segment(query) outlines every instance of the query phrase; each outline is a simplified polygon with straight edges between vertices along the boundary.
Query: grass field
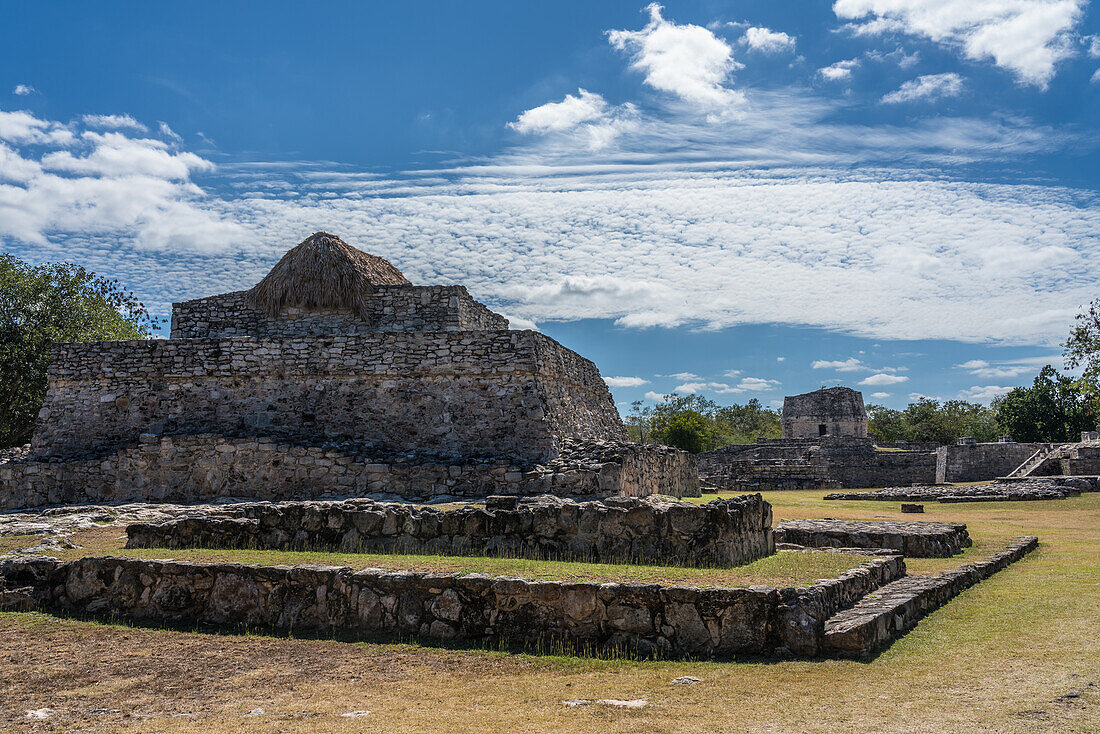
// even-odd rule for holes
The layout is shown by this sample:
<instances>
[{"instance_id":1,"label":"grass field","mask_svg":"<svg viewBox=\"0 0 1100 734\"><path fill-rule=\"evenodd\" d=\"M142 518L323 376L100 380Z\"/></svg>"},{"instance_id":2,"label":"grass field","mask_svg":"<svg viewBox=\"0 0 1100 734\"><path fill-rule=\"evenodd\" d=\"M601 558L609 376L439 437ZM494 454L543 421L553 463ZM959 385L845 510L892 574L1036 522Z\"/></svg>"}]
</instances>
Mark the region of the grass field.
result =
<instances>
[{"instance_id":1,"label":"grass field","mask_svg":"<svg viewBox=\"0 0 1100 734\"><path fill-rule=\"evenodd\" d=\"M174 731L305 732L351 731L632 732L1100 732L1100 493L1062 501L928 505L921 519L966 521L976 547L953 559L909 559L910 571L931 573L998 550L1004 538L1035 533L1042 540L1038 551L956 598L872 661L655 662L557 657L255 636L225 636L138 628L62 619L40 614L0 613L0 731ZM897 503L822 501L820 492L768 493L777 519L804 517L918 519L899 512ZM572 699L645 699L648 705L635 709L562 705ZM49 719L25 719L28 710L54 709ZM697 685L672 685L672 679L687 675L701 679ZM340 716L353 711L371 711L357 718Z\"/></svg>"}]
</instances>

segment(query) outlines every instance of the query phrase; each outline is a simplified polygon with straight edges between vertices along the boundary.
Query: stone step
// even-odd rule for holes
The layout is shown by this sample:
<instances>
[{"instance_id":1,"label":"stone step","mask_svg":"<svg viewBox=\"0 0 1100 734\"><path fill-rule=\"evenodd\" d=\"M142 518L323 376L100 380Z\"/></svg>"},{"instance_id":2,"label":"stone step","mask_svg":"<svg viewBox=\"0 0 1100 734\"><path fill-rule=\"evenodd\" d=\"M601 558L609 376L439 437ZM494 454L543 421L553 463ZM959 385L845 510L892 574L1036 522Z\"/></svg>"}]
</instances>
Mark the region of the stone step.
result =
<instances>
[{"instance_id":1,"label":"stone step","mask_svg":"<svg viewBox=\"0 0 1100 734\"><path fill-rule=\"evenodd\" d=\"M1002 570L1037 547L1038 539L1032 535L1014 540L1007 549L981 561L956 568L936 576L913 575L894 581L867 595L854 606L836 614L825 622L823 653L836 657L864 657L885 646L915 626L920 618L940 607L966 589Z\"/></svg>"}]
</instances>

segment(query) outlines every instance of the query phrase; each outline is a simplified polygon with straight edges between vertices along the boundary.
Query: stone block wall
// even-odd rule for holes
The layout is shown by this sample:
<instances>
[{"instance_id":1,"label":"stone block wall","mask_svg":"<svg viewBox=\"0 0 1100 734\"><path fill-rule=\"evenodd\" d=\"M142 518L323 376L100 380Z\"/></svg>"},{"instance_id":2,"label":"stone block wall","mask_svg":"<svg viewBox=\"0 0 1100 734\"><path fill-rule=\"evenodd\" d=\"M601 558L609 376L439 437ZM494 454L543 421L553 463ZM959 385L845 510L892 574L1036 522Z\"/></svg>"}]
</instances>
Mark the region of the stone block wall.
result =
<instances>
[{"instance_id":1,"label":"stone block wall","mask_svg":"<svg viewBox=\"0 0 1100 734\"><path fill-rule=\"evenodd\" d=\"M837 548L892 549L908 557L949 557L972 545L965 523L861 521L826 519L792 519L781 522L775 529L776 542L818 548Z\"/></svg>"},{"instance_id":2,"label":"stone block wall","mask_svg":"<svg viewBox=\"0 0 1100 734\"><path fill-rule=\"evenodd\" d=\"M627 437L611 396L594 365L544 335L529 331L384 333L274 340L244 338L63 344L54 348L49 387L31 448L36 456L79 456L135 443L140 434L215 434L271 437L309 443L349 441L371 450L424 452L447 457L489 457L535 462L554 458L565 438L623 440Z\"/></svg>"},{"instance_id":3,"label":"stone block wall","mask_svg":"<svg viewBox=\"0 0 1100 734\"><path fill-rule=\"evenodd\" d=\"M451 555L497 555L596 562L728 567L744 564L774 553L770 505L757 494L715 501L702 505L655 497L579 502L548 495L528 499L491 498L486 506L450 510L361 500L339 502L235 504L177 519L128 525L128 548L143 547L183 548L194 547L416 553Z\"/></svg>"},{"instance_id":4,"label":"stone block wall","mask_svg":"<svg viewBox=\"0 0 1100 734\"><path fill-rule=\"evenodd\" d=\"M270 439L199 434L179 436L143 435L136 444L89 459L39 461L28 456L28 451L12 452L7 461L0 457L0 511L48 505L137 501L202 502L228 496L276 501L377 495L416 501L479 498L494 494L531 495L551 493L567 496L598 497L662 494L676 497L700 495L693 455L666 447L629 444L566 442L563 452L552 462L531 466L494 458L453 463L362 452L352 445L302 446Z\"/></svg>"},{"instance_id":5,"label":"stone block wall","mask_svg":"<svg viewBox=\"0 0 1100 734\"><path fill-rule=\"evenodd\" d=\"M858 488L881 487L918 483L930 483L934 481L936 473L936 454L931 452L873 452L869 454L836 454L822 457L830 477L843 487Z\"/></svg>"},{"instance_id":6,"label":"stone block wall","mask_svg":"<svg viewBox=\"0 0 1100 734\"><path fill-rule=\"evenodd\" d=\"M173 304L171 331L171 339L218 338L245 336L273 339L342 334L401 331L471 331L508 329L508 320L473 299L464 286L380 286L371 300L372 311L365 316L347 310L286 308L276 317L249 306L246 301L247 291L239 291Z\"/></svg>"},{"instance_id":7,"label":"stone block wall","mask_svg":"<svg viewBox=\"0 0 1100 734\"><path fill-rule=\"evenodd\" d=\"M271 567L92 557L66 563L52 559L0 561L0 608L51 610L79 614L91 614L157 624L203 625L401 639L434 640L552 650L558 645L580 652L620 650L646 656L685 658L815 654L824 636L824 623L832 608L906 573L903 560L897 557L870 561L861 568L807 588L780 590L764 586L745 588L699 588L631 583L574 583L485 576L339 568L323 566Z\"/></svg>"},{"instance_id":8,"label":"stone block wall","mask_svg":"<svg viewBox=\"0 0 1100 734\"><path fill-rule=\"evenodd\" d=\"M937 450L937 463L936 474L933 480L925 483L958 483L988 480L1008 475L1041 448L1048 447L1052 444L1034 443L982 443L978 444L941 446ZM903 482L894 482L895 485Z\"/></svg>"}]
</instances>

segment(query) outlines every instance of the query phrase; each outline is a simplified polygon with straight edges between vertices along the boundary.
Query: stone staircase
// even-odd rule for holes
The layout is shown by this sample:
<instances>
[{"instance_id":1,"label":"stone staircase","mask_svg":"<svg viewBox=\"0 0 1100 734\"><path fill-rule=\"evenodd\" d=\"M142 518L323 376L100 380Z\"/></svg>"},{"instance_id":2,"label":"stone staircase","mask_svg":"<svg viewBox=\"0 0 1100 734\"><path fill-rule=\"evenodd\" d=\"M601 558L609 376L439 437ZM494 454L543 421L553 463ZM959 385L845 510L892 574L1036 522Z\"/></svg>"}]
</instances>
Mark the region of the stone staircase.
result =
<instances>
[{"instance_id":1,"label":"stone staircase","mask_svg":"<svg viewBox=\"0 0 1100 734\"><path fill-rule=\"evenodd\" d=\"M895 580L866 595L853 606L837 613L825 622L821 653L829 657L866 657L916 626L919 619L943 605L963 591L998 572L1036 548L1039 541L1034 535L1015 539L1004 551L983 560L947 571L935 576L911 575Z\"/></svg>"}]
</instances>

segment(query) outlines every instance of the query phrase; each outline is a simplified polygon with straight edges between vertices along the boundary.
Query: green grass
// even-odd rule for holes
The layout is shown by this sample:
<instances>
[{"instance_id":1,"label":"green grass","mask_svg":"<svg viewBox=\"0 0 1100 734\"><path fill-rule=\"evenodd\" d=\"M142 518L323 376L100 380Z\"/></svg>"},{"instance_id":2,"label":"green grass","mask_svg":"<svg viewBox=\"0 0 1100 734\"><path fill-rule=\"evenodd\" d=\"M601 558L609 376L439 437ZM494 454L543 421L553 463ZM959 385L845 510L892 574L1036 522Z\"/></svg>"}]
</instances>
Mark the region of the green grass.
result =
<instances>
[{"instance_id":1,"label":"green grass","mask_svg":"<svg viewBox=\"0 0 1100 734\"><path fill-rule=\"evenodd\" d=\"M869 558L840 554L783 552L734 568L720 568L593 563L475 556L405 555L374 553L340 553L309 551L202 549L124 548L125 538L119 527L83 531L70 539L83 547L51 552L53 556L66 560L101 555L162 559L167 558L197 562L278 565L316 564L364 568L403 569L437 573L482 574L519 577L535 580L660 583L706 587L742 587L752 585L767 585L779 587L810 585L822 578L832 578L865 562Z\"/></svg>"}]
</instances>

